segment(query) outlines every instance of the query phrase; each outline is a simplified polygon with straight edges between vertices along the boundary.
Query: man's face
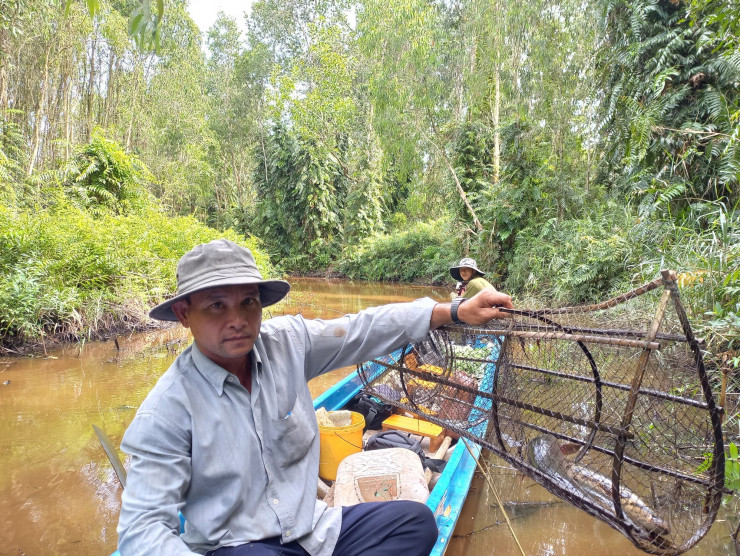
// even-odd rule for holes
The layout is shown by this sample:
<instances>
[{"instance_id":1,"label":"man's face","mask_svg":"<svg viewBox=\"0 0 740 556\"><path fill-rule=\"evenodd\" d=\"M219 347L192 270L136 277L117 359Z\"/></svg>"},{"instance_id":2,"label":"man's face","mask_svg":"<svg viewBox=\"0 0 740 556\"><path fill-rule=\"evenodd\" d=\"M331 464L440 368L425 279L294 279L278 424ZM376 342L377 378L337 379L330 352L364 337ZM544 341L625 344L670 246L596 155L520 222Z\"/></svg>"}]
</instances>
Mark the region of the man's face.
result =
<instances>
[{"instance_id":1,"label":"man's face","mask_svg":"<svg viewBox=\"0 0 740 556\"><path fill-rule=\"evenodd\" d=\"M173 305L173 310L183 326L190 328L199 349L211 360L230 371L243 370L245 357L252 349L259 333L262 313L258 287L254 285L216 287L197 292L190 296L190 305L185 301L179 301Z\"/></svg>"},{"instance_id":2,"label":"man's face","mask_svg":"<svg viewBox=\"0 0 740 556\"><path fill-rule=\"evenodd\" d=\"M474 273L473 269L466 267L461 267L459 270L461 278L465 281L467 281L471 279Z\"/></svg>"}]
</instances>

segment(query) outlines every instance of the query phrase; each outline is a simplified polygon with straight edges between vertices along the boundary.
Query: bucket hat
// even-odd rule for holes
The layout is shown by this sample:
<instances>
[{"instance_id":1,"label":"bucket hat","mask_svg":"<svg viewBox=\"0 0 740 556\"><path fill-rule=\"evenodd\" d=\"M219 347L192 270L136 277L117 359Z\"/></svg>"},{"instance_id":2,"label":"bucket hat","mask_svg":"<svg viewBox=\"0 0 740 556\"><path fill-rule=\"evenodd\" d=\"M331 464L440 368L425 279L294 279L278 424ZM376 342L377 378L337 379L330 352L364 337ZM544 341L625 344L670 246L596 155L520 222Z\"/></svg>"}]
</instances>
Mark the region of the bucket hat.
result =
<instances>
[{"instance_id":1,"label":"bucket hat","mask_svg":"<svg viewBox=\"0 0 740 556\"><path fill-rule=\"evenodd\" d=\"M153 308L149 314L152 319L171 321L178 320L171 307L174 303L200 290L216 287L254 284L258 286L261 304L265 307L273 304L284 298L290 290L289 282L281 280L263 280L250 250L226 239L218 239L205 244L198 245L181 257L177 266L177 293L171 298Z\"/></svg>"},{"instance_id":2,"label":"bucket hat","mask_svg":"<svg viewBox=\"0 0 740 556\"><path fill-rule=\"evenodd\" d=\"M472 269L482 276L487 274L478 268L475 260L471 258L464 258L460 260L458 265L450 268L450 273L453 278L459 281L463 280L460 274L460 268L466 267Z\"/></svg>"}]
</instances>

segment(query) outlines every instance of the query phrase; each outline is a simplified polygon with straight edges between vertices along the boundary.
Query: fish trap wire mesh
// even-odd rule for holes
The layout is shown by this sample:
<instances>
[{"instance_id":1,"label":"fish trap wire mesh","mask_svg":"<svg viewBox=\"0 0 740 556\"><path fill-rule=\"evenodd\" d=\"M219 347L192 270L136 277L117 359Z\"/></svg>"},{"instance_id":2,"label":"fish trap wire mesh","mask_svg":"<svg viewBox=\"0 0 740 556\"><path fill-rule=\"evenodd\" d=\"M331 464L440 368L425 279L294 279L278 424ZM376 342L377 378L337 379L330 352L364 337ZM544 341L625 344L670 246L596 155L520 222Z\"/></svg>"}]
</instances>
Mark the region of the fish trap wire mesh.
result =
<instances>
[{"instance_id":1,"label":"fish trap wire mesh","mask_svg":"<svg viewBox=\"0 0 740 556\"><path fill-rule=\"evenodd\" d=\"M511 319L494 320L483 327L451 326L432 332L425 340L358 367L367 391L402 410L409 411L444 427L450 434L471 440L501 457L558 496L602 520L628 537L638 548L653 554L680 554L698 543L716 518L724 488L724 449L721 428L721 410L715 403L699 345L692 332L679 296L674 272L664 271L659 279L598 305L536 310L511 310Z\"/></svg>"}]
</instances>

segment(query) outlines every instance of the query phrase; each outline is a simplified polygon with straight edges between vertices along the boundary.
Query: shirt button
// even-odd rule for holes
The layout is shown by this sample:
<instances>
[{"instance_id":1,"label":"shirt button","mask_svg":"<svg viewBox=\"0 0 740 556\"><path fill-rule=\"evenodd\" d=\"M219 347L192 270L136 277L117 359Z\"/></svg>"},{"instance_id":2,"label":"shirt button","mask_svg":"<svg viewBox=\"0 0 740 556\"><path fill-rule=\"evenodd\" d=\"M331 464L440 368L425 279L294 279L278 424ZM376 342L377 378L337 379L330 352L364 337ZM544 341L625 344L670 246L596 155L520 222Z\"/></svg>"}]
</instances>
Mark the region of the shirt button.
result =
<instances>
[{"instance_id":1,"label":"shirt button","mask_svg":"<svg viewBox=\"0 0 740 556\"><path fill-rule=\"evenodd\" d=\"M277 505L279 503L278 499L274 499L273 502L274 505Z\"/></svg>"},{"instance_id":2,"label":"shirt button","mask_svg":"<svg viewBox=\"0 0 740 556\"><path fill-rule=\"evenodd\" d=\"M286 538L291 536L291 531L286 531L285 535L286 537Z\"/></svg>"}]
</instances>

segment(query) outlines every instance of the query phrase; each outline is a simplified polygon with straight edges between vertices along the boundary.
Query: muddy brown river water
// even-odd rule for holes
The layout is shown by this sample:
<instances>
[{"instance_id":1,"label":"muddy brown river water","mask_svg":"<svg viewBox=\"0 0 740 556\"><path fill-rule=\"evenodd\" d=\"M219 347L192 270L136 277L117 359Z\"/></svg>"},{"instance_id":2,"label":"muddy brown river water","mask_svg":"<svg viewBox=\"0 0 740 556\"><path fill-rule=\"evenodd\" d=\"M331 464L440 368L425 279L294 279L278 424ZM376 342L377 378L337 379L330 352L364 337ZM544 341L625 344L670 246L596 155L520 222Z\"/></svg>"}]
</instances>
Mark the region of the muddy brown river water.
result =
<instances>
[{"instance_id":1,"label":"muddy brown river water","mask_svg":"<svg viewBox=\"0 0 740 556\"><path fill-rule=\"evenodd\" d=\"M115 550L117 517L120 504L121 487L90 425L95 424L107 432L117 447L144 396L190 339L179 326L161 331L118 337L118 349L113 341L70 345L48 352L48 357L0 358L0 555L55 555L106 556ZM474 555L586 556L609 555L629 556L643 554L623 536L589 515L555 498L533 482L492 456L482 458L491 480L491 487L479 470L446 555L450 556ZM308 317L329 318L370 306L428 296L443 302L449 296L447 289L294 278L290 301L280 312L303 314ZM707 536L687 554L694 556L734 555L726 508ZM310 382L314 397L354 369L339 369ZM519 548L500 507L504 508L521 548ZM736 508L734 499L727 508Z\"/></svg>"}]
</instances>

